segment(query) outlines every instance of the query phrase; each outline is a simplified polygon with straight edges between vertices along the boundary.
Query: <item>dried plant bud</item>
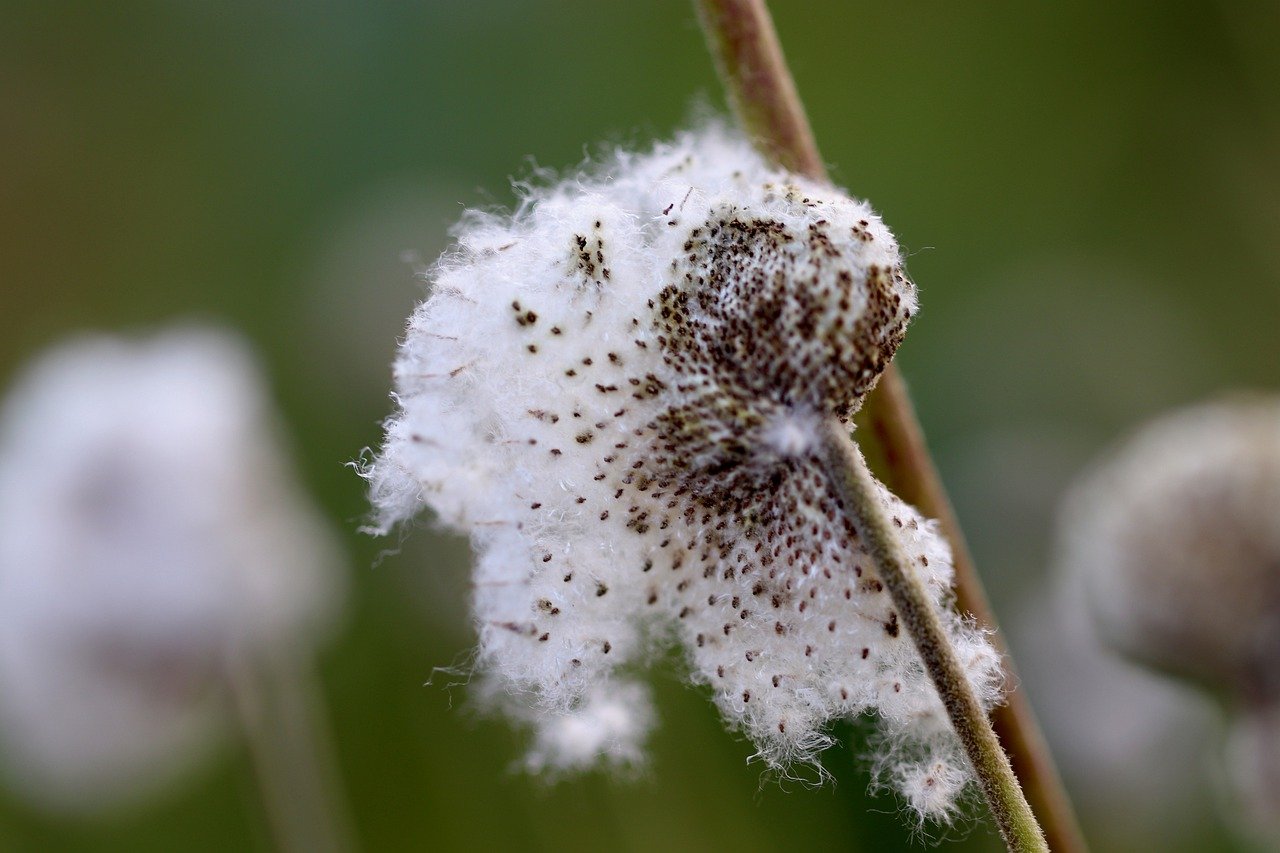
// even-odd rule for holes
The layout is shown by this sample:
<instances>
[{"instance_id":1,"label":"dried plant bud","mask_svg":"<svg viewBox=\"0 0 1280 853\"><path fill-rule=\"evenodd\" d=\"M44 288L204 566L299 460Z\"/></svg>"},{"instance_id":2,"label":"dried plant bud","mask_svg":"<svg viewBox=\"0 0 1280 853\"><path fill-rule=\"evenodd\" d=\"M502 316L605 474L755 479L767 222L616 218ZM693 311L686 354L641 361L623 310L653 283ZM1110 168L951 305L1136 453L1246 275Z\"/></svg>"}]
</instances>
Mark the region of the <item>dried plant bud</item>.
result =
<instances>
[{"instance_id":1,"label":"dried plant bud","mask_svg":"<svg viewBox=\"0 0 1280 853\"><path fill-rule=\"evenodd\" d=\"M282 453L261 379L239 339L214 331L178 330L138 343L103 337L65 343L36 362L8 393L0 418L0 747L18 791L53 809L99 808L141 795L170 780L205 742L217 720L219 687L227 661L244 656L305 654L331 622L340 582L335 544L326 525L297 486Z\"/></svg>"},{"instance_id":2,"label":"dried plant bud","mask_svg":"<svg viewBox=\"0 0 1280 853\"><path fill-rule=\"evenodd\" d=\"M879 769L923 814L945 816L967 770L934 689L815 453L816 428L825 417L849 418L893 355L917 302L893 237L870 208L833 188L771 169L741 140L714 128L682 136L644 155L619 152L599 168L532 190L512 218L470 213L457 230L458 246L435 268L431 296L414 314L395 369L400 412L389 421L385 450L368 470L381 531L427 504L451 527L469 533L476 548L475 599L481 670L549 715L579 708L621 666L642 661L667 641L686 647L694 681L709 685L725 718L748 733L772 767L810 760L830 742L823 729L830 720L878 711L892 755ZM933 525L883 489L879 495L930 591L940 603L951 584L950 552ZM947 614L949 630L985 700L995 697L997 658L981 635Z\"/></svg>"},{"instance_id":3,"label":"dried plant bud","mask_svg":"<svg viewBox=\"0 0 1280 853\"><path fill-rule=\"evenodd\" d=\"M1167 416L1146 427L1089 477L1070 497L1064 527L1068 549L1066 561L1087 577L1092 612L1107 642L1139 661L1243 698L1280 698L1280 405L1270 401L1207 404Z\"/></svg>"}]
</instances>

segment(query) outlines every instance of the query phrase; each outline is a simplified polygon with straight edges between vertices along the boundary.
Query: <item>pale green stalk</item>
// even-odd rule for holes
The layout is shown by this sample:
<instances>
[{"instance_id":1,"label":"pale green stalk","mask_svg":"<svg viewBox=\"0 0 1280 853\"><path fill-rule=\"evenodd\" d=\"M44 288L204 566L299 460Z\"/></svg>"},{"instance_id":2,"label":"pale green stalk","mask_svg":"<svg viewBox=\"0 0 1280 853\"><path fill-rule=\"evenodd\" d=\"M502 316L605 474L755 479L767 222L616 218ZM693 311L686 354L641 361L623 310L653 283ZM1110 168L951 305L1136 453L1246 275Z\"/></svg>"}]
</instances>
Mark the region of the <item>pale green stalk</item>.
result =
<instances>
[{"instance_id":1,"label":"pale green stalk","mask_svg":"<svg viewBox=\"0 0 1280 853\"><path fill-rule=\"evenodd\" d=\"M829 417L820 430L820 453L844 512L869 551L904 628L913 641L947 711L953 727L969 759L992 814L1009 850L1019 853L1048 851L1048 846L971 682L967 677L926 588L908 560L876 490L876 484L846 426Z\"/></svg>"},{"instance_id":2,"label":"pale green stalk","mask_svg":"<svg viewBox=\"0 0 1280 853\"><path fill-rule=\"evenodd\" d=\"M338 780L327 729L321 717L321 703L314 680L309 677L308 663L287 652L276 650L267 661L250 659L248 655L229 655L226 666L227 683L243 730L272 835L281 853L354 853L356 845Z\"/></svg>"}]
</instances>

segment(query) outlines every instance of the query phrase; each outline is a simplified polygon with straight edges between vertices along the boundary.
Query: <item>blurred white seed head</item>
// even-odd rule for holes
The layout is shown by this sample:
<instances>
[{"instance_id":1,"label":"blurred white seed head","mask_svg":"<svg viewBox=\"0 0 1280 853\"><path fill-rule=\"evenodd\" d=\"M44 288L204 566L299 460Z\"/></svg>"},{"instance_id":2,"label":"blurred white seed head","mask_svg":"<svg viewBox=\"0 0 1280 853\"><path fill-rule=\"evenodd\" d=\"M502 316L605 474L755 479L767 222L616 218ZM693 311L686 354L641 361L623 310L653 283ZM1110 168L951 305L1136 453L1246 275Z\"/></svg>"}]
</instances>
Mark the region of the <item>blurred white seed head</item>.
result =
<instances>
[{"instance_id":1,"label":"blurred white seed head","mask_svg":"<svg viewBox=\"0 0 1280 853\"><path fill-rule=\"evenodd\" d=\"M474 609L480 633L479 669L551 719L535 747L534 765L583 763L544 756L582 754L593 739L577 735L574 750L546 747L546 732L596 706L593 692L620 667L642 663L669 642L686 648L693 680L709 686L725 719L748 734L773 768L812 760L830 741L824 727L834 719L878 712L890 754L879 767L922 814L946 817L966 768L939 701L854 529L846 521L814 450L815 426L826 416L849 420L894 353L917 302L893 236L870 208L833 188L769 168L745 141L712 126L640 154L622 151L558 183L529 189L511 217L469 213L456 230L457 244L431 272L432 295L413 314L395 369L398 412L388 423L385 449L367 470L380 531L428 505L446 525L471 535L476 554ZM951 581L950 553L935 526L883 489L879 494L936 601L943 602ZM948 614L950 631L983 697L995 701L998 661L984 637ZM639 718L617 729L644 734Z\"/></svg>"},{"instance_id":2,"label":"blurred white seed head","mask_svg":"<svg viewBox=\"0 0 1280 853\"><path fill-rule=\"evenodd\" d=\"M1201 405L1162 417L1141 430L1071 492L1064 515L1065 564L1084 579L1095 624L1105 643L1134 660L1209 688L1223 701L1232 717L1226 769L1255 824L1280 829L1280 740L1280 537L1280 402L1267 399L1241 399Z\"/></svg>"},{"instance_id":3,"label":"blurred white seed head","mask_svg":"<svg viewBox=\"0 0 1280 853\"><path fill-rule=\"evenodd\" d=\"M64 344L43 356L16 380L0 412L0 743L8 773L22 792L52 808L99 807L138 795L172 777L210 733L223 666L234 656L307 649L332 620L339 590L335 545L330 532L292 479L258 375L241 341L220 331L176 330L140 343L99 336Z\"/></svg>"},{"instance_id":4,"label":"blurred white seed head","mask_svg":"<svg viewBox=\"0 0 1280 853\"><path fill-rule=\"evenodd\" d=\"M1141 662L1239 697L1280 698L1280 402L1258 400L1207 404L1168 415L1145 427L1075 489L1066 506L1064 526L1068 563L1084 575L1095 620L1105 639L1115 648Z\"/></svg>"},{"instance_id":5,"label":"blurred white seed head","mask_svg":"<svg viewBox=\"0 0 1280 853\"><path fill-rule=\"evenodd\" d=\"M1195 691L1119 657L1100 643L1088 610L1081 577L1075 572L1060 572L1011 609L1015 619L1006 626L1020 666L1022 685L1032 700L1050 746L1087 824L1096 850L1181 849L1213 816L1212 803L1205 798L1204 759L1218 724L1211 704Z\"/></svg>"}]
</instances>

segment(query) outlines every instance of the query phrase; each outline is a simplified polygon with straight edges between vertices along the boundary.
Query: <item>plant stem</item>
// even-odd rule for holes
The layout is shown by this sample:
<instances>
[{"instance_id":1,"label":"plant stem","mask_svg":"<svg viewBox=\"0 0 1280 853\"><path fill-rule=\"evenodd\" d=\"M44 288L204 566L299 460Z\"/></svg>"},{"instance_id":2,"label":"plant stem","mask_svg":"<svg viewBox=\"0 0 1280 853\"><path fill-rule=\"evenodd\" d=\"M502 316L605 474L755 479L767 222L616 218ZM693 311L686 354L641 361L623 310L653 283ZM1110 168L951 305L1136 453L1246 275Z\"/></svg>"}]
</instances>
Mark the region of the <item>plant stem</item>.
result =
<instances>
[{"instance_id":1,"label":"plant stem","mask_svg":"<svg viewBox=\"0 0 1280 853\"><path fill-rule=\"evenodd\" d=\"M702 25L730 100L743 127L764 152L785 168L823 181L825 169L783 55L764 0L695 0ZM980 626L995 630L996 623L958 523L928 450L904 383L895 365L891 363L859 414L871 438L868 448L889 488L926 515L938 519L953 551L957 608L972 615ZM1087 849L1065 790L1026 696L1010 688L1007 703L992 712L993 724L1043 826L1051 848L1060 853L1083 853ZM999 633L992 638L1003 659L1007 686L1018 684L1012 661Z\"/></svg>"},{"instance_id":2,"label":"plant stem","mask_svg":"<svg viewBox=\"0 0 1280 853\"><path fill-rule=\"evenodd\" d=\"M979 626L994 630L997 624L956 516L927 449L925 440L901 374L891 364L856 418L871 440L861 442L883 482L900 498L938 521L952 549L957 610L971 615ZM1039 820L1051 849L1063 853L1086 853L1087 848L1071 803L1026 694L1016 689L1019 681L1014 662L999 631L989 636L1002 658L1007 702L991 710L992 724Z\"/></svg>"},{"instance_id":3,"label":"plant stem","mask_svg":"<svg viewBox=\"0 0 1280 853\"><path fill-rule=\"evenodd\" d=\"M340 797L327 737L319 717L319 698L306 670L307 664L288 654L273 654L270 662L251 660L245 655L228 655L226 676L246 740L276 848L285 853L350 853L354 848L351 826Z\"/></svg>"},{"instance_id":4,"label":"plant stem","mask_svg":"<svg viewBox=\"0 0 1280 853\"><path fill-rule=\"evenodd\" d=\"M773 161L790 171L820 179L825 179L825 170L793 80L789 72L769 13L763 0L695 0L703 28L722 80L740 124L760 149Z\"/></svg>"},{"instance_id":5,"label":"plant stem","mask_svg":"<svg viewBox=\"0 0 1280 853\"><path fill-rule=\"evenodd\" d=\"M845 425L828 417L820 430L820 453L844 511L868 549L906 631L912 639L937 690L956 733L974 769L993 816L1008 848L1016 853L1048 850L1045 840L989 720L959 660L925 586L909 563L876 491L876 483Z\"/></svg>"}]
</instances>

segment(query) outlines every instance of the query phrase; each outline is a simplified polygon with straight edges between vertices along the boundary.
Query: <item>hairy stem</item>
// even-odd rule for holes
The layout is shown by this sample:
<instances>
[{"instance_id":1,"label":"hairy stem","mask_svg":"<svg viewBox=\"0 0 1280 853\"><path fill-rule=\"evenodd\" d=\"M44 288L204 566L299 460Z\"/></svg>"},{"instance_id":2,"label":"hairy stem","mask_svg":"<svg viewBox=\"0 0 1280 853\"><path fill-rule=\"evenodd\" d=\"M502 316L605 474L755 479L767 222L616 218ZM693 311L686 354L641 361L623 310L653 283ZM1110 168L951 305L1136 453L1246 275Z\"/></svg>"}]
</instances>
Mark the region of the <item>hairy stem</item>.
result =
<instances>
[{"instance_id":1,"label":"hairy stem","mask_svg":"<svg viewBox=\"0 0 1280 853\"><path fill-rule=\"evenodd\" d=\"M815 179L825 179L825 169L783 55L764 0L695 0L702 24L730 99L743 127L763 151L782 166ZM993 629L997 626L956 518L926 446L915 412L896 366L891 364L859 415L871 438L867 448L888 486L903 499L940 523L954 554L957 606L974 617L980 626ZM993 724L1042 824L1052 849L1064 853L1082 853L1087 849L1065 790L1032 711L1023 694L1010 689L1007 703L992 712ZM1011 687L1017 684L1016 672L999 633L993 638L1004 659L1006 682Z\"/></svg>"},{"instance_id":2,"label":"hairy stem","mask_svg":"<svg viewBox=\"0 0 1280 853\"><path fill-rule=\"evenodd\" d=\"M957 609L972 616L978 625L994 630L998 626L957 519L926 446L925 440L901 374L891 364L857 416L861 428L870 438L861 442L873 466L891 491L929 517L937 519L952 549ZM991 710L992 724L1008 755L1012 765L1043 828L1051 849L1060 853L1086 853L1087 846L1050 751L1025 693L1015 689L1019 682L1015 665L1000 632L991 634L992 643L1001 654L1006 688L1006 703Z\"/></svg>"},{"instance_id":3,"label":"hairy stem","mask_svg":"<svg viewBox=\"0 0 1280 853\"><path fill-rule=\"evenodd\" d=\"M820 433L820 453L844 511L868 549L904 627L914 643L946 709L954 729L974 769L990 810L1008 848L1016 853L1048 850L1045 840L989 720L959 660L925 586L907 558L876 491L876 483L843 423L828 417Z\"/></svg>"}]
</instances>

